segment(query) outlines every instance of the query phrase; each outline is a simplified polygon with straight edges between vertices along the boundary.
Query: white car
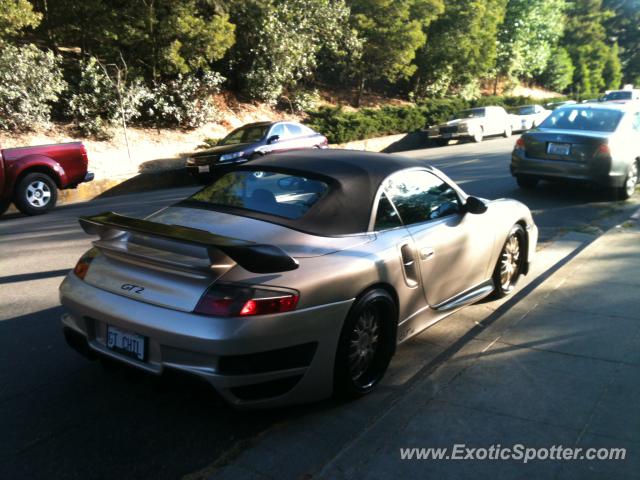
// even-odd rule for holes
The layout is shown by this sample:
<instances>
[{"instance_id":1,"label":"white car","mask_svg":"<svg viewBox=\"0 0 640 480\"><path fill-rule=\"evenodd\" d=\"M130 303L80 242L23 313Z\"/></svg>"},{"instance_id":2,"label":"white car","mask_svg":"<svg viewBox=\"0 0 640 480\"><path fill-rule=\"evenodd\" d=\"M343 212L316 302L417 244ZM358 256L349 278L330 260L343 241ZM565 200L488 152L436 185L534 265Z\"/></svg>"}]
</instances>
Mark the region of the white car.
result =
<instances>
[{"instance_id":1,"label":"white car","mask_svg":"<svg viewBox=\"0 0 640 480\"><path fill-rule=\"evenodd\" d=\"M512 116L507 113L503 107L497 106L489 106L473 108L460 112L451 120L442 124L430 127L428 131L429 138L433 139L441 145L446 145L452 139L469 138L476 142L480 142L487 136L496 135L511 136L513 128Z\"/></svg>"},{"instance_id":2,"label":"white car","mask_svg":"<svg viewBox=\"0 0 640 480\"><path fill-rule=\"evenodd\" d=\"M514 115L517 119L517 128L514 127L514 130L522 131L534 128L541 124L551 112L540 105L527 105L525 106L518 107L517 111Z\"/></svg>"}]
</instances>

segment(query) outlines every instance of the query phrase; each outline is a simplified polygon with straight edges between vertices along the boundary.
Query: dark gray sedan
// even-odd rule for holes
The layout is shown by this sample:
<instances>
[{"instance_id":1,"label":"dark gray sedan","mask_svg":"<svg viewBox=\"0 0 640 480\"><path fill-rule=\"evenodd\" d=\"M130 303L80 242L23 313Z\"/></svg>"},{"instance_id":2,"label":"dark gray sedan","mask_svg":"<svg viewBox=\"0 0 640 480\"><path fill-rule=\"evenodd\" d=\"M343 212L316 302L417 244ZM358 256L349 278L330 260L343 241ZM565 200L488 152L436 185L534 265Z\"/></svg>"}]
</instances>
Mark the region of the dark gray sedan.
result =
<instances>
[{"instance_id":1,"label":"dark gray sedan","mask_svg":"<svg viewBox=\"0 0 640 480\"><path fill-rule=\"evenodd\" d=\"M628 199L635 191L638 180L638 169L640 162L640 104L631 102L626 104L603 103L565 106L554 111L538 128L523 134L516 144L512 154L511 173L522 188L534 188L540 180L567 179L612 188L617 198Z\"/></svg>"}]
</instances>

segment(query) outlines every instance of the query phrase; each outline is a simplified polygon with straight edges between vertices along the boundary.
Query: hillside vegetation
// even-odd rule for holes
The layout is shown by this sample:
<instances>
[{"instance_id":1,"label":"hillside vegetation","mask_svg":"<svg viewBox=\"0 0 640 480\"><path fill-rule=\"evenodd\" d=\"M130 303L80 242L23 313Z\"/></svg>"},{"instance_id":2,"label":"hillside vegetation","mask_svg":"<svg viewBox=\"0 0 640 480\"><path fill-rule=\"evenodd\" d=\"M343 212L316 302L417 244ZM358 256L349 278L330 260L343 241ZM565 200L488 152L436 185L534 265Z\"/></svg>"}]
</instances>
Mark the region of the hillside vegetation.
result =
<instances>
[{"instance_id":1,"label":"hillside vegetation","mask_svg":"<svg viewBox=\"0 0 640 480\"><path fill-rule=\"evenodd\" d=\"M16 132L37 130L53 121L71 123L77 134L105 140L126 127L193 130L222 118L217 98L222 90L243 102L260 103L296 114L309 111L313 121L322 115L320 90L348 92L341 101L358 108L369 95L393 98L422 107L440 102L478 102L483 93L507 93L520 84L537 85L581 99L590 98L640 77L640 64L637 26L640 16L635 0L535 0L276 0L42 0L3 0L0 4L0 129ZM368 126L360 135L383 133L385 128ZM407 113L413 120L404 120L410 128L420 121L416 112Z\"/></svg>"}]
</instances>

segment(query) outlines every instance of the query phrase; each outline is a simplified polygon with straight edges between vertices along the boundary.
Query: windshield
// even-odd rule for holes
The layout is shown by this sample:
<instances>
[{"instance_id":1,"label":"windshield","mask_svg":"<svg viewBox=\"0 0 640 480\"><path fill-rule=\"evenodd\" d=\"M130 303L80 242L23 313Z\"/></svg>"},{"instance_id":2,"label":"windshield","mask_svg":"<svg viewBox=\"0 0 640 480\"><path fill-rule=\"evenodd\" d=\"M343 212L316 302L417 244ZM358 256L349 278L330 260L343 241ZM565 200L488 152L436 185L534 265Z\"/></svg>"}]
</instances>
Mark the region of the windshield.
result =
<instances>
[{"instance_id":1,"label":"windshield","mask_svg":"<svg viewBox=\"0 0 640 480\"><path fill-rule=\"evenodd\" d=\"M519 114L522 115L528 115L535 114L536 112L536 108L533 106L524 106L526 107L521 107L519 110Z\"/></svg>"},{"instance_id":2,"label":"windshield","mask_svg":"<svg viewBox=\"0 0 640 480\"><path fill-rule=\"evenodd\" d=\"M296 220L301 217L326 193L328 187L326 183L301 177L280 173L242 170L225 174L213 183L192 196L189 200L212 205L227 207L234 207Z\"/></svg>"},{"instance_id":3,"label":"windshield","mask_svg":"<svg viewBox=\"0 0 640 480\"><path fill-rule=\"evenodd\" d=\"M475 108L473 109L465 110L460 112L455 118L463 119L464 118L477 118L484 117L485 115L485 109L483 108Z\"/></svg>"},{"instance_id":4,"label":"windshield","mask_svg":"<svg viewBox=\"0 0 640 480\"><path fill-rule=\"evenodd\" d=\"M630 91L614 91L616 92L611 92L605 95L605 100L628 100L632 99L632 92Z\"/></svg>"},{"instance_id":5,"label":"windshield","mask_svg":"<svg viewBox=\"0 0 640 480\"><path fill-rule=\"evenodd\" d=\"M595 131L610 132L615 131L624 113L617 110L586 108L578 108L564 107L553 112L540 126L542 128Z\"/></svg>"},{"instance_id":6,"label":"windshield","mask_svg":"<svg viewBox=\"0 0 640 480\"><path fill-rule=\"evenodd\" d=\"M269 125L260 125L258 126L246 126L235 130L222 140L220 141L218 145L232 145L255 142L263 139L267 132Z\"/></svg>"}]
</instances>

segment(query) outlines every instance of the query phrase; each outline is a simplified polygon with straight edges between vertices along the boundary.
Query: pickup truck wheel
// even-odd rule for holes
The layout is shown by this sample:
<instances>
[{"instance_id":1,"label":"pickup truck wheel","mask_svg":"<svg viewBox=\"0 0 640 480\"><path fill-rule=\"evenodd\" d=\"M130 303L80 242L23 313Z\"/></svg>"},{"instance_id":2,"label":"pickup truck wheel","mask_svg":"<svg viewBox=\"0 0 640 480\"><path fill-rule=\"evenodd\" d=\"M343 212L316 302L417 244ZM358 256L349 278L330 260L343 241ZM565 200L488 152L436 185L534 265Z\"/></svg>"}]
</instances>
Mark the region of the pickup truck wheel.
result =
<instances>
[{"instance_id":1,"label":"pickup truck wheel","mask_svg":"<svg viewBox=\"0 0 640 480\"><path fill-rule=\"evenodd\" d=\"M14 201L17 208L23 213L27 215L36 215L45 213L54 208L57 201L57 188L55 183L51 177L45 174L34 172L26 175L19 183L16 189Z\"/></svg>"}]
</instances>

